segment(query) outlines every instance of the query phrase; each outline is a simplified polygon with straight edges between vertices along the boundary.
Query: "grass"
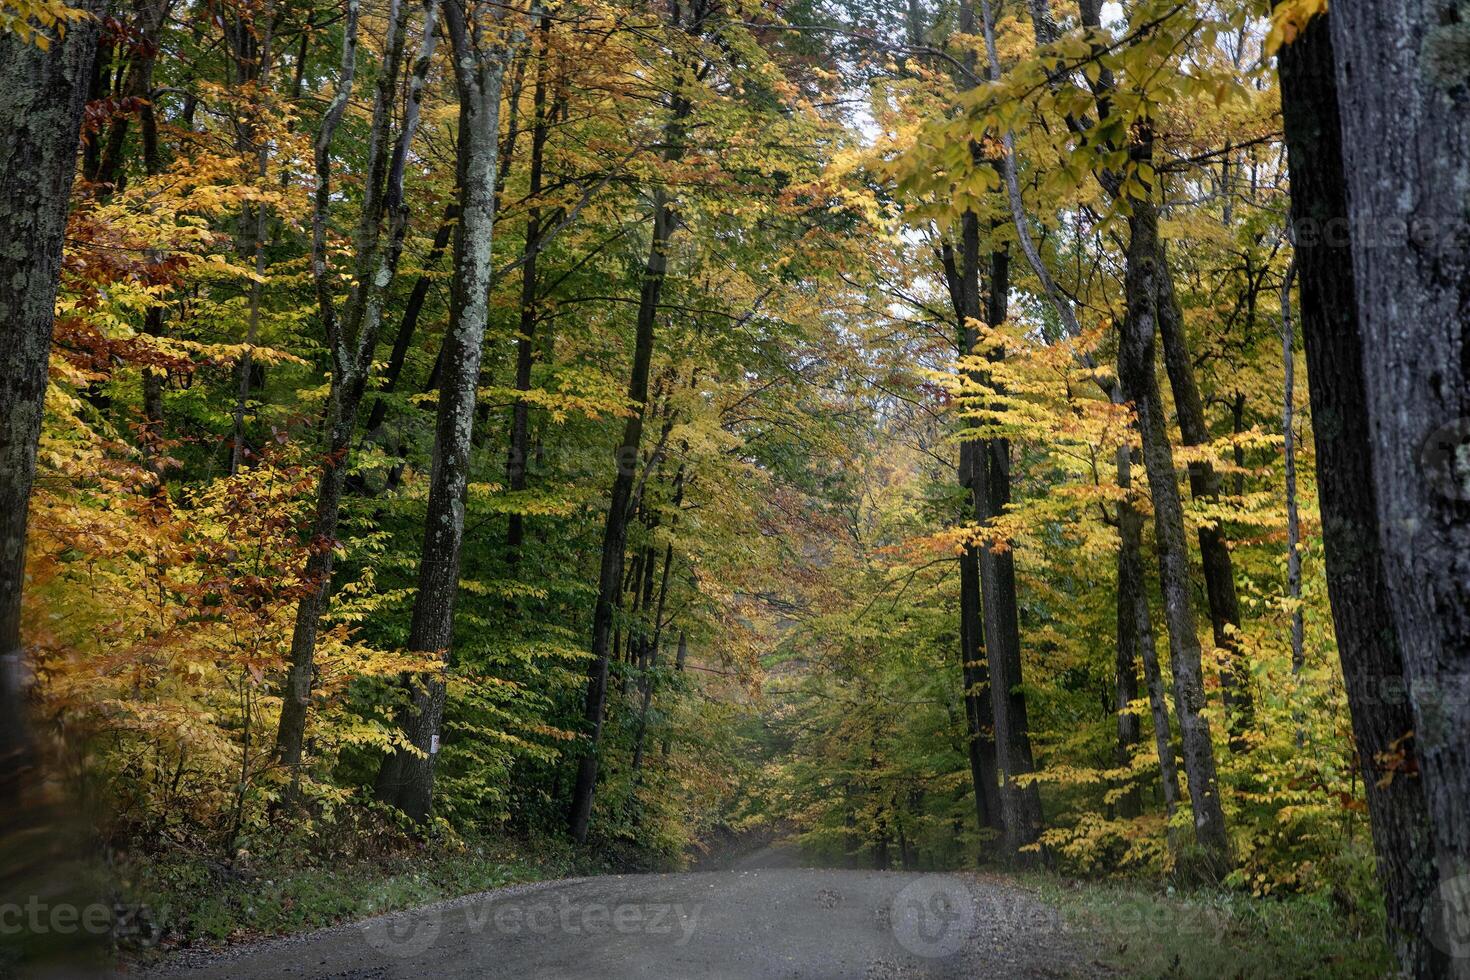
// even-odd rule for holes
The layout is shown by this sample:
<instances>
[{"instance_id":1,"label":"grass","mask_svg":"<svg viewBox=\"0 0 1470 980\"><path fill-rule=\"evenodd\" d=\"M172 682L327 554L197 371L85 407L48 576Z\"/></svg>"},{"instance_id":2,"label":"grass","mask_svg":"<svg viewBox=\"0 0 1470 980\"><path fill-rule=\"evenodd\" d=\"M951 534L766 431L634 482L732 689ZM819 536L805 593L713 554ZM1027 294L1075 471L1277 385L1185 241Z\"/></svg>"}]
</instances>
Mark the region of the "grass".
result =
<instances>
[{"instance_id":1,"label":"grass","mask_svg":"<svg viewBox=\"0 0 1470 980\"><path fill-rule=\"evenodd\" d=\"M1080 883L1048 877L1033 880L1041 896L1059 907L1071 928L1102 939L1102 961L1129 978L1378 978L1393 975L1392 959L1381 932L1381 920L1345 911L1328 896L1302 895L1270 899L1217 889L1181 891L1165 886L1125 883Z\"/></svg>"},{"instance_id":2,"label":"grass","mask_svg":"<svg viewBox=\"0 0 1470 980\"><path fill-rule=\"evenodd\" d=\"M379 853L348 858L310 853L260 855L231 868L195 858L148 856L118 861L116 869L122 903L137 911L121 944L128 957L147 960L182 946L220 946L270 936L292 934L516 883L543 880L601 870L566 846L553 843L455 841L394 846Z\"/></svg>"}]
</instances>

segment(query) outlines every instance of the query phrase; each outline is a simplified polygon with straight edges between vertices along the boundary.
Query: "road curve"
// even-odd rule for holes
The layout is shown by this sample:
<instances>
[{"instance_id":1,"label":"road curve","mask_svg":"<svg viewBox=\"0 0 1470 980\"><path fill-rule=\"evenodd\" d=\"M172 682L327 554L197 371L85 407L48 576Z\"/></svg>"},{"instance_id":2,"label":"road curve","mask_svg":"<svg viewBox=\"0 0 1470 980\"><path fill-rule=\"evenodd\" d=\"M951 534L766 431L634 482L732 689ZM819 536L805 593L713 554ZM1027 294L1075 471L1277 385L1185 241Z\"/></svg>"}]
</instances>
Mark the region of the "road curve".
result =
<instances>
[{"instance_id":1,"label":"road curve","mask_svg":"<svg viewBox=\"0 0 1470 980\"><path fill-rule=\"evenodd\" d=\"M474 978L641 980L829 980L897 978L1105 977L1087 940L1066 930L1058 913L1006 879L988 876L782 868L778 869L583 878L501 889L367 921L243 947L213 958L173 962L162 978L309 978L313 980L386 980Z\"/></svg>"}]
</instances>

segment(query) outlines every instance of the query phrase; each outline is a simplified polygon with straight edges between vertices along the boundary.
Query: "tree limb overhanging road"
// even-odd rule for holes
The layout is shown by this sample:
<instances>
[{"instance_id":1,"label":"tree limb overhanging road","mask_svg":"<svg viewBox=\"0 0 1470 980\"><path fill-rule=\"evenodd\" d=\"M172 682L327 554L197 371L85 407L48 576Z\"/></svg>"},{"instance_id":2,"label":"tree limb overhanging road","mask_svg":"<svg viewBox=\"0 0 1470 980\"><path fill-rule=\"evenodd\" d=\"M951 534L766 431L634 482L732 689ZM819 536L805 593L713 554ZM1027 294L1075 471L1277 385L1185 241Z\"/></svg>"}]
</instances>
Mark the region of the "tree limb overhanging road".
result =
<instances>
[{"instance_id":1,"label":"tree limb overhanging road","mask_svg":"<svg viewBox=\"0 0 1470 980\"><path fill-rule=\"evenodd\" d=\"M1087 938L1067 931L1061 913L1004 878L972 875L779 868L757 870L595 877L509 887L366 921L236 949L214 958L179 964L161 976L242 980L291 976L319 980L388 980L508 977L546 979L596 977L602 980L804 978L810 980L905 978L1066 977L1108 975Z\"/></svg>"}]
</instances>

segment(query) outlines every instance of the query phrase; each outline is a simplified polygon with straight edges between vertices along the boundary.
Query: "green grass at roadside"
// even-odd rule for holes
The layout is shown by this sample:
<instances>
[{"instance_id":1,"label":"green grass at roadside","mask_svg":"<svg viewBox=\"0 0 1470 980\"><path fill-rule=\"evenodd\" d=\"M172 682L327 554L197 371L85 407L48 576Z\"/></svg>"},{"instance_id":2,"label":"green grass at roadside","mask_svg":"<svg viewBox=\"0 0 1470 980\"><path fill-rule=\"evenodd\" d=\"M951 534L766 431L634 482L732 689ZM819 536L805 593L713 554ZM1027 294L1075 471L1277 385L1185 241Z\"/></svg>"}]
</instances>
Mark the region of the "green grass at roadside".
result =
<instances>
[{"instance_id":1,"label":"green grass at roadside","mask_svg":"<svg viewBox=\"0 0 1470 980\"><path fill-rule=\"evenodd\" d=\"M320 855L305 850L289 861L274 853L226 868L212 861L176 856L120 861L116 869L121 904L134 911L121 950L131 958L150 959L172 949L188 946L217 946L269 936L297 933L521 882L544 880L604 870L594 861L557 842L459 840L400 845L370 856Z\"/></svg>"},{"instance_id":2,"label":"green grass at roadside","mask_svg":"<svg viewBox=\"0 0 1470 980\"><path fill-rule=\"evenodd\" d=\"M1273 978L1379 978L1392 975L1393 969L1380 918L1345 911L1328 896L1255 897L1244 893L1213 889L1182 891L1140 883L1075 882L1047 876L1028 878L1043 898L1060 908L1070 928L1098 938L1105 963L1129 978Z\"/></svg>"}]
</instances>

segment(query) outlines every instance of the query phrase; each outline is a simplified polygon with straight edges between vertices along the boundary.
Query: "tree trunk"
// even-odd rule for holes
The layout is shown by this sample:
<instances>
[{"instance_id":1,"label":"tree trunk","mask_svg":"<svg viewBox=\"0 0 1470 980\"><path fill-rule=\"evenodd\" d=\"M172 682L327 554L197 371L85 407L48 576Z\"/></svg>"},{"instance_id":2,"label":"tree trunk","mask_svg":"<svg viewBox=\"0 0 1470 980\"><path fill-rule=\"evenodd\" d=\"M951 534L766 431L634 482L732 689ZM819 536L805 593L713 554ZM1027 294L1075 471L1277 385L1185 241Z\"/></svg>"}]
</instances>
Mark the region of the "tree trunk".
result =
<instances>
[{"instance_id":1,"label":"tree trunk","mask_svg":"<svg viewBox=\"0 0 1470 980\"><path fill-rule=\"evenodd\" d=\"M1230 554L1218 529L1202 528L1199 533L1208 599L1216 646L1227 651L1228 662L1222 677L1225 703L1237 747L1244 748L1243 732L1252 714L1248 679L1228 626L1239 625L1240 615ZM1166 365L1175 396L1184 444L1192 446L1207 442L1207 427L1184 332L1183 323L1166 254L1160 242L1155 278L1159 290L1154 311L1164 341ZM1218 477L1210 465L1199 463L1190 465L1191 494L1199 499L1218 498ZM1116 82L1110 69L1103 66L1092 90L1099 120L1110 116ZM1029 5L1036 43L1047 44L1057 39L1058 32L1044 3L1035 0ZM1090 30L1100 30L1102 7L1100 0L1083 0L1079 4L1079 24ZM1119 200L1123 185L1117 173L1101 170L1095 172L1100 185L1112 200ZM1073 132L1084 135L1084 122L1070 116L1066 122ZM1055 287L1047 288L1057 300ZM1052 77L1053 84L1060 82L1060 76Z\"/></svg>"},{"instance_id":2,"label":"tree trunk","mask_svg":"<svg viewBox=\"0 0 1470 980\"><path fill-rule=\"evenodd\" d=\"M299 602L293 628L290 661L275 744L276 760L291 771L291 796L298 790L320 620L329 596L348 453L354 434L382 319L382 300L397 267L408 219L403 199L404 162L416 130L419 105L435 39L435 3L426 3L422 48L415 62L408 106L398 138L391 145L388 137L408 22L405 0L395 0L389 15L386 59L375 99L368 160L369 188L356 234L355 281L341 317L333 307L318 237L313 266L333 363L326 420L327 448L318 484L310 553L303 575L315 588ZM329 115L318 138L317 159L319 187L314 225L324 226L329 196L329 150L337 122ZM350 94L352 70L347 64L355 49L355 38L344 40L344 85L337 95ZM386 251L382 243L384 215L390 218ZM356 32L355 14L348 29Z\"/></svg>"},{"instance_id":3,"label":"tree trunk","mask_svg":"<svg viewBox=\"0 0 1470 980\"><path fill-rule=\"evenodd\" d=\"M967 745L978 828L982 833L988 828L1004 832L994 733L994 720L983 634L979 571L979 547L970 544L960 556L959 652L966 722ZM979 254L978 217L971 211L962 216L961 247L958 256L947 241L942 252L945 277L957 323L957 348L961 357L973 354L977 334L970 321L980 319ZM958 483L966 492L965 521L971 517L979 447L974 440L963 440L959 449Z\"/></svg>"},{"instance_id":4,"label":"tree trunk","mask_svg":"<svg viewBox=\"0 0 1470 980\"><path fill-rule=\"evenodd\" d=\"M1239 628L1241 617L1231 555L1220 526L1200 526L1198 536L1214 645L1226 654L1221 673L1222 692L1232 747L1239 752L1249 747L1244 734L1252 722L1253 710L1249 673L1233 631ZM1195 447L1207 444L1210 438L1192 359L1164 245L1160 242L1157 269L1158 300L1156 309L1166 371L1170 381L1183 446ZM1192 498L1209 503L1218 502L1221 481L1212 464L1198 460L1187 467Z\"/></svg>"},{"instance_id":5,"label":"tree trunk","mask_svg":"<svg viewBox=\"0 0 1470 980\"><path fill-rule=\"evenodd\" d=\"M1012 860L1034 864L1035 853L1023 850L1039 841L1042 823L1039 791L1034 783L1020 785L1016 779L1035 772L1023 683L1014 557L1006 542L991 540L982 544L979 559L985 638L995 730L995 742L1001 782L1000 793L1006 853ZM1011 499L1009 440L992 438L982 441L974 467L973 497L977 522L984 526L1003 514ZM1000 327L1006 320L1009 295L1009 254L1004 250L992 253L989 300L986 319L991 327Z\"/></svg>"},{"instance_id":6,"label":"tree trunk","mask_svg":"<svg viewBox=\"0 0 1470 980\"><path fill-rule=\"evenodd\" d=\"M570 815L570 830L578 844L586 841L598 769L598 759L604 715L614 608L620 588L631 500L635 482L646 405L657 307L667 269L669 241L675 228L673 208L662 188L655 190L653 228L648 256L645 265L637 321L629 400L638 407L628 419L615 458L617 468L604 533L598 595L592 629L592 659L589 666L584 715L588 741L579 762Z\"/></svg>"},{"instance_id":7,"label":"tree trunk","mask_svg":"<svg viewBox=\"0 0 1470 980\"><path fill-rule=\"evenodd\" d=\"M1181 796L1169 716L1151 618L1142 550L1143 517L1136 506L1131 474L1131 451L1120 447L1117 465L1118 483L1129 495L1119 503L1117 517L1120 542L1117 575L1117 660L1119 675L1118 702L1121 707L1125 695L1137 698L1136 669L1140 662L1149 700L1166 812L1172 817ZM1134 744L1138 739L1137 719L1130 727L1120 715L1118 726L1119 749ZM1124 674L1132 675L1130 684L1122 680Z\"/></svg>"},{"instance_id":8,"label":"tree trunk","mask_svg":"<svg viewBox=\"0 0 1470 980\"><path fill-rule=\"evenodd\" d=\"M89 17L72 25L46 52L8 31L0 32L0 202L0 296L6 352L0 359L0 659L0 819L7 822L27 783L33 755L25 718L23 687L26 672L21 635L21 600L25 574L26 525L48 378L47 373L66 224L75 169L82 112L97 45L96 21ZM90 14L100 14L103 4L92 0L79 5Z\"/></svg>"},{"instance_id":9,"label":"tree trunk","mask_svg":"<svg viewBox=\"0 0 1470 980\"><path fill-rule=\"evenodd\" d=\"M996 717L981 588L981 547L971 542L960 556L960 656L967 735L967 753L970 765L978 831L994 830L1002 847L1007 846L1007 817L1001 779L1002 760L998 752ZM961 215L959 259L946 241L943 255L946 280L957 323L958 354L963 358L974 355L978 335L974 324L982 319L979 216L971 209ZM965 520L974 515L984 464L984 445L968 438L960 444L958 479L966 497ZM973 89L977 56L972 48L963 54L964 73L958 83L962 89ZM960 32L973 35L976 27L974 3L966 0L959 9ZM922 19L915 5L910 7L909 25L912 44L923 44ZM980 148L972 141L969 148L973 160L980 159Z\"/></svg>"},{"instance_id":10,"label":"tree trunk","mask_svg":"<svg viewBox=\"0 0 1470 980\"><path fill-rule=\"evenodd\" d=\"M1127 311L1120 340L1118 374L1124 397L1134 405L1142 437L1143 453L1155 513L1155 532L1166 621L1169 629L1175 698L1197 842L1201 848L1205 874L1221 878L1230 865L1230 847L1218 791L1215 758L1208 720L1203 713L1205 706L1200 645L1196 631L1182 511L1173 457L1155 372L1156 303L1159 294L1157 280L1157 212L1151 201L1133 200L1126 278Z\"/></svg>"},{"instance_id":11,"label":"tree trunk","mask_svg":"<svg viewBox=\"0 0 1470 980\"><path fill-rule=\"evenodd\" d=\"M144 0L137 8L138 28L145 40L129 67L128 90L133 97L147 100L140 111L140 130L145 173L151 178L163 171L158 141L157 119L151 99L160 32L171 5L167 0ZM166 439L163 403L163 388L166 375L161 369L144 366L141 379L146 437L141 441L160 489L164 486L165 469L163 445ZM156 303L145 311L144 334L154 338L162 337L164 330L164 307ZM128 120L124 117L115 122L109 137L109 152L121 158Z\"/></svg>"},{"instance_id":12,"label":"tree trunk","mask_svg":"<svg viewBox=\"0 0 1470 980\"><path fill-rule=\"evenodd\" d=\"M1291 294L1296 267L1294 261L1285 275L1280 294L1284 375L1282 416L1285 496L1287 519L1287 596L1292 603L1290 635L1293 677L1299 677L1305 665L1304 633L1305 625L1301 604L1302 584L1302 567L1299 547L1301 534L1297 486L1295 410L1295 328L1291 311Z\"/></svg>"},{"instance_id":13,"label":"tree trunk","mask_svg":"<svg viewBox=\"0 0 1470 980\"><path fill-rule=\"evenodd\" d=\"M127 66L123 72L119 95L133 103L110 122L105 140L100 141L100 158L95 176L90 179L120 191L125 185L125 175L122 169L130 118L128 114L136 105L141 117L151 115L152 78L158 50L160 32L171 5L170 0L141 0L135 4L135 14L132 26L142 43L130 45ZM148 168L147 173L157 173L156 140L151 143L145 126L144 141L144 157L153 157L154 166Z\"/></svg>"},{"instance_id":14,"label":"tree trunk","mask_svg":"<svg viewBox=\"0 0 1470 980\"><path fill-rule=\"evenodd\" d=\"M682 675L687 659L688 650L686 632L681 629L678 636L674 669L675 675ZM661 747L661 755L666 758L670 755L672 744L672 726L665 728L665 734Z\"/></svg>"},{"instance_id":15,"label":"tree trunk","mask_svg":"<svg viewBox=\"0 0 1470 980\"><path fill-rule=\"evenodd\" d=\"M447 667L450 659L464 529L464 513L481 357L488 317L502 82L510 41L481 51L474 45L465 7L457 0L445 4L445 29L453 47L455 77L461 104L460 146L463 157L461 221L455 239L455 268L450 320L443 354L425 532L409 635L409 650L437 655ZM405 728L415 751L399 751L392 780L379 780L389 800L420 825L429 818L446 688L442 671L414 687L412 711Z\"/></svg>"},{"instance_id":16,"label":"tree trunk","mask_svg":"<svg viewBox=\"0 0 1470 980\"><path fill-rule=\"evenodd\" d=\"M1406 483L1421 479L1425 469L1412 461L1403 474L1385 474L1376 454L1390 447L1402 454L1401 432L1384 431L1392 416L1374 420L1375 389L1423 357L1421 371L1442 366L1446 326L1463 323L1463 315L1440 315L1444 294L1427 296L1411 272L1433 254L1405 247L1371 249L1352 239L1361 232L1378 235L1385 226L1367 222L1385 202L1363 183L1380 180L1385 190L1410 182L1409 200L1461 207L1447 198L1453 183L1442 159L1427 176L1410 161L1380 161L1379 157L1464 139L1463 116L1444 116L1445 95L1422 101L1411 88L1421 77L1417 70L1397 72L1391 84L1381 81L1384 59L1413 59L1424 38L1419 24L1366 24L1379 16L1402 16L1406 4L1386 3L1382 12L1361 3L1334 5L1330 13L1313 19L1293 43L1283 48L1279 59L1304 340L1317 456L1318 485L1330 600L1386 903L1390 940L1402 968L1414 977L1449 976L1453 964L1430 939L1438 922L1436 856L1443 833L1431 833L1431 796L1437 821L1445 804L1438 767L1451 756L1433 742L1456 730L1463 746L1466 728L1420 727L1406 696L1405 668L1416 683L1438 650L1423 635L1464 615L1464 602L1404 625L1400 608L1418 596L1436 604L1442 589L1464 587L1464 577L1426 581L1400 563L1416 532L1396 522ZM1452 393L1451 375L1443 375L1443 388L1424 387L1403 400L1400 421L1432 429L1442 417L1422 400ZM1363 89L1340 88L1333 46L1344 32L1368 31L1347 41L1347 59ZM1463 820L1466 789L1447 801ZM1345 149L1371 127L1370 145ZM1399 399L1399 383L1389 383L1382 394ZM1386 46L1381 56L1360 49L1368 43ZM1442 519L1453 501L1435 504ZM1347 119L1340 118L1339 97L1345 97ZM1376 95L1367 90L1373 84L1389 85ZM1368 108L1376 99L1388 117ZM1466 413L1456 404L1449 417ZM1400 760L1385 772L1384 760Z\"/></svg>"},{"instance_id":17,"label":"tree trunk","mask_svg":"<svg viewBox=\"0 0 1470 980\"><path fill-rule=\"evenodd\" d=\"M981 584L982 547L969 543L960 557L960 661L966 722L967 746L978 831L995 830L1003 848L1010 848L1008 816L1002 790L1001 768L1004 761L998 751L994 685L985 633ZM962 214L959 254L946 241L943 252L945 277L957 322L958 353L962 358L973 355L978 334L972 323L981 320L979 217L972 209ZM985 468L985 446L967 438L960 444L958 480L967 497L965 518L980 516L978 504ZM974 3L966 1L959 9L959 30L970 35L976 31ZM972 50L965 53L963 63L965 74L958 82L963 89L973 88L977 56ZM922 44L921 18L916 6L910 5L909 26L912 44ZM972 142L970 150L973 159L979 159L979 147Z\"/></svg>"},{"instance_id":18,"label":"tree trunk","mask_svg":"<svg viewBox=\"0 0 1470 980\"><path fill-rule=\"evenodd\" d=\"M246 408L255 370L251 349L257 344L263 293L267 212L263 203L246 203L242 210L240 229L249 233L238 238L238 250L250 255L254 273L249 293L245 350L236 365L236 398L233 412L229 474L239 473L249 451L245 431ZM259 9L241 6L227 24L226 33L236 86L241 90L258 92L266 89L274 56L275 10L267 3ZM271 144L269 139L260 139L257 126L261 107L257 102L247 110L241 107L234 122L236 151L242 155L253 151L256 158L256 177L263 182L267 173ZM347 14L355 37L356 9ZM257 12L264 15L264 25L256 25Z\"/></svg>"},{"instance_id":19,"label":"tree trunk","mask_svg":"<svg viewBox=\"0 0 1470 980\"><path fill-rule=\"evenodd\" d=\"M960 556L960 656L967 734L967 752L970 765L978 829L983 833L987 828L1003 833L1003 827L988 666L983 642L978 549L972 547ZM972 484L968 477L963 482L968 489Z\"/></svg>"},{"instance_id":20,"label":"tree trunk","mask_svg":"<svg viewBox=\"0 0 1470 980\"><path fill-rule=\"evenodd\" d=\"M673 553L672 544L666 548L657 602L654 608L654 633L643 645L638 659L639 677L639 708L636 725L631 767L634 787L641 783L641 773L648 722L653 693L652 671L658 667L661 639L661 622Z\"/></svg>"},{"instance_id":21,"label":"tree trunk","mask_svg":"<svg viewBox=\"0 0 1470 980\"><path fill-rule=\"evenodd\" d=\"M657 187L653 194L653 217L650 245L643 273L636 325L633 363L628 392L630 401L637 407L627 421L615 458L616 471L602 544L598 595L594 611L583 724L588 738L579 761L569 820L571 833L578 844L586 841L597 777L605 704L614 607L621 581L628 522L631 516L642 432L649 399L649 377L658 304L667 270L669 241L677 227L673 205L664 187ZM666 130L664 160L673 161L683 155L685 120L693 107L685 96L675 94ZM693 33L701 30L705 12L692 10L689 25L679 24L680 7L674 7L675 25Z\"/></svg>"}]
</instances>

